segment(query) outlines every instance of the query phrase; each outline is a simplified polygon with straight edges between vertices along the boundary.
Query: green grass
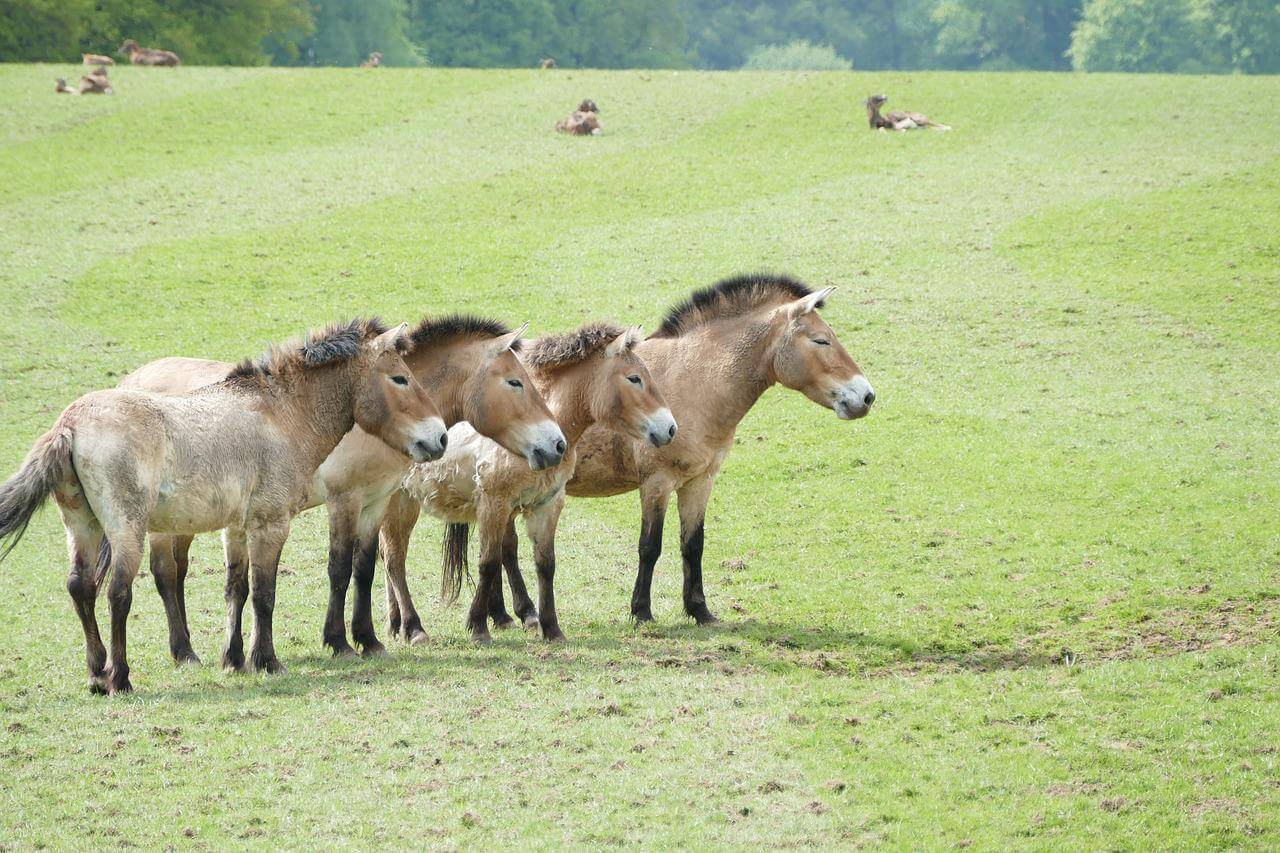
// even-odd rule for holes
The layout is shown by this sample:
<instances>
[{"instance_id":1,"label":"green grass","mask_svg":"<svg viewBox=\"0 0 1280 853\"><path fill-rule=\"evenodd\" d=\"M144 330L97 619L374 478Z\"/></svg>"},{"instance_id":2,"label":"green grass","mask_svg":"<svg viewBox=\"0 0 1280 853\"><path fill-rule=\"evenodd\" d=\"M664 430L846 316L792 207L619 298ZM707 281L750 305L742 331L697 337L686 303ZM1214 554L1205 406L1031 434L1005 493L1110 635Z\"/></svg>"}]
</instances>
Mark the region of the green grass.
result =
<instances>
[{"instance_id":1,"label":"green grass","mask_svg":"<svg viewBox=\"0 0 1280 853\"><path fill-rule=\"evenodd\" d=\"M437 603L439 525L418 526L410 571L432 642L370 662L328 659L318 641L327 586L323 514L301 516L284 555L275 634L287 675L239 677L169 665L162 607L149 577L139 578L130 633L135 696L97 700L84 689L82 636L63 587L66 565L58 514L47 510L0 571L0 846L586 846L610 844L1032 848L1275 847L1280 844L1280 177L1280 79L1076 75L816 74L114 69L115 98L55 97L56 66L0 67L0 467L6 475L67 402L162 354L239 358L333 318L376 311L393 320L464 308L553 332L592 317L656 325L667 305L724 275L763 267L840 287L824 313L878 390L875 414L850 426L788 391L772 390L746 419L711 503L706 550L708 597L724 624L701 630L682 618L674 524L654 586L656 629L636 631L626 618L638 527L636 496L569 503L561 528L559 590L567 647L508 632L483 650L467 643L460 610ZM188 594L196 651L216 661L224 606L217 540L198 539ZM955 126L949 135L868 133L859 102L873 89ZM550 125L584 95L602 104L603 138L559 138Z\"/></svg>"}]
</instances>

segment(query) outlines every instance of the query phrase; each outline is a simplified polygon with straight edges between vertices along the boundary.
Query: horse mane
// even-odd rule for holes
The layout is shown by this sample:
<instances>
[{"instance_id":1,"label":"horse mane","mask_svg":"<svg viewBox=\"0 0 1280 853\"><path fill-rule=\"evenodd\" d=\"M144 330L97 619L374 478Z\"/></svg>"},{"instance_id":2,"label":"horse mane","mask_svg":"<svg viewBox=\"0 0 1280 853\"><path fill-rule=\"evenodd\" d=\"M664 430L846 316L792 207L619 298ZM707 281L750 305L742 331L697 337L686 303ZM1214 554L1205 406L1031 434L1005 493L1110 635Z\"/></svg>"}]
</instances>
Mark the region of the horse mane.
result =
<instances>
[{"instance_id":1,"label":"horse mane","mask_svg":"<svg viewBox=\"0 0 1280 853\"><path fill-rule=\"evenodd\" d=\"M551 370L570 366L584 361L624 333L625 329L608 322L588 323L573 332L543 337L531 343L522 354L521 360L526 366L540 370Z\"/></svg>"},{"instance_id":2,"label":"horse mane","mask_svg":"<svg viewBox=\"0 0 1280 853\"><path fill-rule=\"evenodd\" d=\"M778 299L795 300L811 294L811 290L800 281L789 276L764 273L753 273L725 279L710 287L694 291L690 297L670 309L660 327L649 337L654 338L673 338L681 336L694 328L720 318L738 316Z\"/></svg>"},{"instance_id":3,"label":"horse mane","mask_svg":"<svg viewBox=\"0 0 1280 853\"><path fill-rule=\"evenodd\" d=\"M227 381L255 383L265 381L270 377L348 361L357 355L363 343L388 331L386 324L376 317L354 319L345 323L333 323L321 329L310 331L303 339L272 346L258 359L246 359L235 366L227 377ZM407 338L400 347L402 353L408 346Z\"/></svg>"},{"instance_id":4,"label":"horse mane","mask_svg":"<svg viewBox=\"0 0 1280 853\"><path fill-rule=\"evenodd\" d=\"M409 338L414 348L422 346L431 346L449 342L462 337L494 338L509 334L512 330L497 320L462 314L454 314L436 318L426 317L409 334ZM517 341L513 349L519 349L521 342Z\"/></svg>"}]
</instances>

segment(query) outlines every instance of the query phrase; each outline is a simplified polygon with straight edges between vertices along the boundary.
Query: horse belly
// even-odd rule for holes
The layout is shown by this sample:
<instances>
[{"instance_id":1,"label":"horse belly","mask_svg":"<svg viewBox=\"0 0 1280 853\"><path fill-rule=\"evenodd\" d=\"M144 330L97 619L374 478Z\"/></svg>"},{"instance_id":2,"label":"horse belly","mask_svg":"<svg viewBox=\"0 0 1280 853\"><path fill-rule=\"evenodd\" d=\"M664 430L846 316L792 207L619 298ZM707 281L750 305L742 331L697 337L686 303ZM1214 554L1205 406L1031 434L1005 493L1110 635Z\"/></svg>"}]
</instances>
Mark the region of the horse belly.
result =
<instances>
[{"instance_id":1,"label":"horse belly","mask_svg":"<svg viewBox=\"0 0 1280 853\"><path fill-rule=\"evenodd\" d=\"M191 535L238 525L243 521L251 497L249 488L243 481L229 480L199 488L189 487L181 488L171 482L162 482L157 497L157 501L148 521L149 532Z\"/></svg>"}]
</instances>

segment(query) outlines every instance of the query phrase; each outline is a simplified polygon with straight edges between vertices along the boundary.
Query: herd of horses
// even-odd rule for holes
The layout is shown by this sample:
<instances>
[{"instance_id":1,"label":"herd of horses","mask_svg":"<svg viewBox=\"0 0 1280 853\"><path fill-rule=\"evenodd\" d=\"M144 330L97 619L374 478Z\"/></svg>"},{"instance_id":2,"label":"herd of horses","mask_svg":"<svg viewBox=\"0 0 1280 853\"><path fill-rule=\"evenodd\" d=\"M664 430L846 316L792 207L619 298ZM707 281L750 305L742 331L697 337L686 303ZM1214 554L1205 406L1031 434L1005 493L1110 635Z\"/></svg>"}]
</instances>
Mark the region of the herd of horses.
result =
<instances>
[{"instance_id":1,"label":"herd of horses","mask_svg":"<svg viewBox=\"0 0 1280 853\"><path fill-rule=\"evenodd\" d=\"M707 503L739 423L767 388L780 383L848 420L866 416L876 398L870 384L818 311L834 288L813 291L792 277L758 274L726 279L673 307L652 335L602 322L534 340L496 320L455 314L391 328L375 318L330 325L238 365L192 358L165 358L142 366L113 388L85 394L67 407L0 489L0 560L17 545L35 512L52 494L65 525L71 565L66 585L84 632L90 691L115 695L132 690L125 637L133 584L149 537L151 571L166 611L171 654L177 662L195 662L184 598L192 537L221 529L225 554L227 623L220 659L225 670L282 672L271 638L277 567L294 515L324 503L329 513L329 600L322 640L336 654L354 654L344 620L347 595L354 578L351 638L366 656L384 651L374 628L371 597L376 559L385 558L389 632L413 644L427 638L406 581L408 539L422 511L445 521L444 598L456 598L466 574L469 530L479 531L477 581L465 624L475 642L489 642L489 625L538 627L546 641L564 640L555 605L556 527L567 496L597 497L639 490L642 511L638 569L630 610L636 622L651 621L650 588L670 496L678 496L684 611L701 625L715 621L704 594L701 566ZM535 606L518 567L515 516L523 516L539 582ZM99 634L95 599L105 582L110 615L110 655ZM240 623L250 601L254 623L247 657ZM507 613L501 580L505 568L516 618Z\"/></svg>"}]
</instances>

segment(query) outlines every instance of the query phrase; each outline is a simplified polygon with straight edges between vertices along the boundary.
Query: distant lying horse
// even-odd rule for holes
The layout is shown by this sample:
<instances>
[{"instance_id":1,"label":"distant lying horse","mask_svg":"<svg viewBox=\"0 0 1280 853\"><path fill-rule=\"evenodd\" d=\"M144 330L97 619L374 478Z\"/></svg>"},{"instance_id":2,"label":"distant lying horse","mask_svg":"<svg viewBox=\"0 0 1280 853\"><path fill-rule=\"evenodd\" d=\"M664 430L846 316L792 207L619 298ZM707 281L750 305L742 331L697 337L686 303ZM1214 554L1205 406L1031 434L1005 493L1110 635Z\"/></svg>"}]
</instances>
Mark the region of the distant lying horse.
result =
<instances>
[{"instance_id":1,"label":"distant lying horse","mask_svg":"<svg viewBox=\"0 0 1280 853\"><path fill-rule=\"evenodd\" d=\"M76 95L85 94L115 94L104 67L98 67L88 75L81 76L77 90L69 87L65 78L57 78L55 92Z\"/></svg>"},{"instance_id":2,"label":"distant lying horse","mask_svg":"<svg viewBox=\"0 0 1280 853\"><path fill-rule=\"evenodd\" d=\"M72 565L67 587L84 630L91 691L117 693L132 690L126 654L126 622L147 532L185 535L231 527L246 541L253 575L254 630L250 663L259 670L281 672L272 639L276 570L292 517L300 509L315 471L354 424L418 459L426 459L426 441L437 440L440 421L423 388L412 378L398 351L406 343L404 326L389 330L377 320L358 320L310 334L304 341L273 349L259 361L240 364L226 380L185 395L170 396L120 389L91 392L71 404L32 449L18 472L0 487L0 540L9 539L11 551L34 514L52 492L58 503L68 535ZM108 664L94 612L99 583L110 570L111 656ZM237 622L250 590L243 567L226 595ZM243 669L243 649L239 635L229 638L223 659Z\"/></svg>"},{"instance_id":3,"label":"distant lying horse","mask_svg":"<svg viewBox=\"0 0 1280 853\"><path fill-rule=\"evenodd\" d=\"M114 60L108 56L89 53L82 53L82 61L84 65L115 66Z\"/></svg>"},{"instance_id":4,"label":"distant lying horse","mask_svg":"<svg viewBox=\"0 0 1280 853\"><path fill-rule=\"evenodd\" d=\"M404 556L420 505L447 524L443 588L456 599L465 572L468 524L476 524L480 533L479 578L467 622L475 641L490 642L487 625L491 599L501 600L501 575L505 543L515 515L523 513L534 546L539 585L540 607L527 609L531 624L540 623L545 640L563 640L554 602L555 532L564 501L564 487L575 467L574 442L592 423L657 447L669 443L676 434L676 424L646 367L634 352L640 333L606 324L592 324L570 333L541 339L524 348L522 359L565 432L570 448L558 468L534 472L464 423L451 428L450 448L439 462L415 465L405 479L405 491L391 503L383 529L383 546L387 555L388 607L393 623L422 632L404 577Z\"/></svg>"},{"instance_id":5,"label":"distant lying horse","mask_svg":"<svg viewBox=\"0 0 1280 853\"><path fill-rule=\"evenodd\" d=\"M877 94L867 98L865 102L870 129L903 131L917 129L931 129L945 131L952 130L949 126L933 121L922 113L905 111L892 111L882 116L880 109L888 100L887 95Z\"/></svg>"},{"instance_id":6,"label":"distant lying horse","mask_svg":"<svg viewBox=\"0 0 1280 853\"><path fill-rule=\"evenodd\" d=\"M570 496L603 497L640 489L642 515L638 572L631 603L631 614L637 622L653 621L650 593L654 567L660 555L665 513L672 490L678 494L684 579L684 611L702 624L717 621L706 605L701 572L706 509L716 476L732 448L735 428L764 392L775 383L797 391L846 420L867 415L876 396L866 378L817 311L834 288L813 292L796 280L782 276L752 275L722 281L713 287L694 292L688 300L671 309L659 330L635 348L666 395L680 426L679 436L668 446L658 450L596 426L585 431L577 445L578 464L566 491ZM517 612L530 606L515 560L516 542L510 542L507 568Z\"/></svg>"},{"instance_id":7,"label":"distant lying horse","mask_svg":"<svg viewBox=\"0 0 1280 853\"><path fill-rule=\"evenodd\" d=\"M174 51L141 47L134 39L126 39L119 50L120 54L129 58L131 64L135 65L176 67L182 63L179 57Z\"/></svg>"},{"instance_id":8,"label":"distant lying horse","mask_svg":"<svg viewBox=\"0 0 1280 853\"><path fill-rule=\"evenodd\" d=\"M564 436L516 355L523 329L513 331L493 320L456 315L425 319L408 335L412 349L403 356L411 373L439 405L445 427L466 419L475 429L518 458L524 467L540 469L558 464L564 452ZM337 654L353 654L344 623L345 599L354 570L357 589L351 627L353 638L368 656L383 651L372 624L371 593L379 530L388 499L399 487L413 460L355 426L316 471L302 509L327 504L330 528L329 572L331 593L322 639ZM190 645L190 633L185 614L185 583L192 537L157 536L151 538L151 569L169 619L171 652L177 662L199 662ZM167 393L181 393L225 378L232 365L196 359L168 358L147 364L124 379L120 386ZM227 566L236 566L235 553L244 547L233 535L227 539ZM448 438L442 433L430 458L443 454Z\"/></svg>"},{"instance_id":9,"label":"distant lying horse","mask_svg":"<svg viewBox=\"0 0 1280 853\"><path fill-rule=\"evenodd\" d=\"M555 126L555 131L574 135L601 135L603 131L596 112L592 111L584 111L580 108L569 116L558 121Z\"/></svg>"},{"instance_id":10,"label":"distant lying horse","mask_svg":"<svg viewBox=\"0 0 1280 853\"><path fill-rule=\"evenodd\" d=\"M360 67L363 68L377 68L382 66L383 55L378 50L370 53L367 59L361 62Z\"/></svg>"}]
</instances>

